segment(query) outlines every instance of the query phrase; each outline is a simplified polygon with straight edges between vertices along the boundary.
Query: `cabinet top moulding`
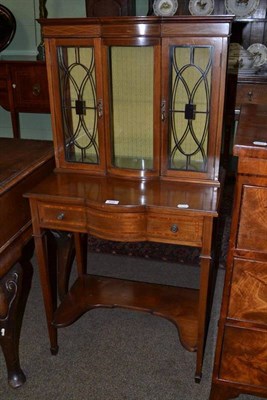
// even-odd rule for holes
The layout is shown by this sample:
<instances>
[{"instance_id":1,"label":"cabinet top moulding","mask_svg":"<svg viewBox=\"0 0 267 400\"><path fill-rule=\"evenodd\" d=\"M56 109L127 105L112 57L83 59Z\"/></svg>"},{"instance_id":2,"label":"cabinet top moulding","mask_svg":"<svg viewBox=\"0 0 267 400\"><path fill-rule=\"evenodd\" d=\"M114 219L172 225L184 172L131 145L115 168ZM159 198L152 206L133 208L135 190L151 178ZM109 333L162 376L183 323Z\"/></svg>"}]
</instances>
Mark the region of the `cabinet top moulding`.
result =
<instances>
[{"instance_id":1,"label":"cabinet top moulding","mask_svg":"<svg viewBox=\"0 0 267 400\"><path fill-rule=\"evenodd\" d=\"M211 37L215 36L226 37L230 36L230 25L235 17L231 15L209 16L202 17L185 15L186 16L160 17L155 16L143 17L127 17L75 18L50 18L38 20L42 27L42 32L44 37L62 38L65 37L81 37L79 38L95 36L110 37L119 33L121 37L138 36L148 37L156 35L161 37L168 36L175 36L181 34L181 29L183 32L183 36L191 36ZM190 30L187 34L182 27L191 22Z\"/></svg>"}]
</instances>

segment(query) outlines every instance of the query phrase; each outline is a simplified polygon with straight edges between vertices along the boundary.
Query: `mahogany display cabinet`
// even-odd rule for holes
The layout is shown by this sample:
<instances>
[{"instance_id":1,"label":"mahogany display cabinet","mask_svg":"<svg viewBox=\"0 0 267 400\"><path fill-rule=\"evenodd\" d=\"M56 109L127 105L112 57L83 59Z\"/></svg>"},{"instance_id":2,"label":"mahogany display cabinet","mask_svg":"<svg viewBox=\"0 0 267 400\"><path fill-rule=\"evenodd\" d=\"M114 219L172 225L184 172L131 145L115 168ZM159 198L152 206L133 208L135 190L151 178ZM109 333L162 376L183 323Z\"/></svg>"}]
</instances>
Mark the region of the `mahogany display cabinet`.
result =
<instances>
[{"instance_id":1,"label":"mahogany display cabinet","mask_svg":"<svg viewBox=\"0 0 267 400\"><path fill-rule=\"evenodd\" d=\"M188 350L196 352L195 380L200 382L211 299L212 252L213 224L217 217L220 194L219 168L228 44L232 16L208 17L188 17L167 18L151 17L92 18L82 19L53 19L41 20L46 51L56 164L56 171L29 193L37 258L39 266L52 353L58 352L57 329L72 323L85 312L96 307L121 307L149 312L169 319L176 325L182 345ZM87 274L83 235L88 233L106 239L121 241L147 241L177 244L200 248L200 277L198 289L151 284L147 282L135 282ZM50 278L45 232L52 230L73 232L77 260L78 278L58 307L55 303L54 285Z\"/></svg>"}]
</instances>

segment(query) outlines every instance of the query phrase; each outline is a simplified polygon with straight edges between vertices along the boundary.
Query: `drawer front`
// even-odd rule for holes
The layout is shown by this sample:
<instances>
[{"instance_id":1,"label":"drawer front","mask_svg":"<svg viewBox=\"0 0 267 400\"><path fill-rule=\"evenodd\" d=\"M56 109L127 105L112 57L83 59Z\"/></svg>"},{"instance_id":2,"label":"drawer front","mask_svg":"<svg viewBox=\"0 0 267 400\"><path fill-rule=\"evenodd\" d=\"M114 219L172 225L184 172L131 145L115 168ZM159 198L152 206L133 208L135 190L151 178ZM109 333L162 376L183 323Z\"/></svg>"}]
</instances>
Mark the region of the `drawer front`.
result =
<instances>
[{"instance_id":1,"label":"drawer front","mask_svg":"<svg viewBox=\"0 0 267 400\"><path fill-rule=\"evenodd\" d=\"M165 214L149 213L147 223L147 234L148 240L172 243L177 243L192 246L200 247L202 243L203 218L195 216L191 218L186 216L180 216L173 214Z\"/></svg>"},{"instance_id":2,"label":"drawer front","mask_svg":"<svg viewBox=\"0 0 267 400\"><path fill-rule=\"evenodd\" d=\"M146 239L146 216L144 212L114 212L106 210L88 209L87 214L88 232L103 239L123 241L141 241Z\"/></svg>"},{"instance_id":3,"label":"drawer front","mask_svg":"<svg viewBox=\"0 0 267 400\"><path fill-rule=\"evenodd\" d=\"M262 104L266 104L267 102L267 85L261 84L238 84L237 86L236 101L236 105L239 106L243 103Z\"/></svg>"},{"instance_id":4,"label":"drawer front","mask_svg":"<svg viewBox=\"0 0 267 400\"><path fill-rule=\"evenodd\" d=\"M219 373L219 379L225 380L231 382L267 388L267 331L263 331L226 326L225 330L221 362Z\"/></svg>"},{"instance_id":5,"label":"drawer front","mask_svg":"<svg viewBox=\"0 0 267 400\"><path fill-rule=\"evenodd\" d=\"M74 206L68 206L57 204L47 204L39 203L38 208L40 224L43 227L54 229L66 230L77 231L86 231L86 213L84 207Z\"/></svg>"},{"instance_id":6,"label":"drawer front","mask_svg":"<svg viewBox=\"0 0 267 400\"><path fill-rule=\"evenodd\" d=\"M228 314L229 318L256 323L266 324L266 329L267 327L267 263L240 259L234 259L233 273L230 296L229 310Z\"/></svg>"},{"instance_id":7,"label":"drawer front","mask_svg":"<svg viewBox=\"0 0 267 400\"><path fill-rule=\"evenodd\" d=\"M33 112L49 112L49 102L48 85L46 68L45 64L39 64L37 63L33 65L21 65L18 69L17 65L12 67L12 85L14 96L16 106L18 110L25 111L29 109Z\"/></svg>"},{"instance_id":8,"label":"drawer front","mask_svg":"<svg viewBox=\"0 0 267 400\"><path fill-rule=\"evenodd\" d=\"M267 246L266 242L267 234L267 222L266 218L267 202L267 188L255 186L245 186L243 188L239 226L237 238L237 248L241 249L264 252L267 252Z\"/></svg>"}]
</instances>

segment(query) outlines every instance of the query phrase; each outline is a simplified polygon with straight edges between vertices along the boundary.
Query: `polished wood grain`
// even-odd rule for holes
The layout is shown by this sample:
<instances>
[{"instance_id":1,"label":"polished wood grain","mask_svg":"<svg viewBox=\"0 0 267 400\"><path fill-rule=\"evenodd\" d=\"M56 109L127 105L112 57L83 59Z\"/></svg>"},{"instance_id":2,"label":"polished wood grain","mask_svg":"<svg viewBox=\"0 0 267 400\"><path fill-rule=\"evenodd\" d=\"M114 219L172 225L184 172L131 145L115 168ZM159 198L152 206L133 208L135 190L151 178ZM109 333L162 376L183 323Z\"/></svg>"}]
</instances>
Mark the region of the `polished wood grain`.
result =
<instances>
[{"instance_id":1,"label":"polished wood grain","mask_svg":"<svg viewBox=\"0 0 267 400\"><path fill-rule=\"evenodd\" d=\"M120 279L90 275L85 275L78 278L64 300L55 312L53 323L56 327L62 327L70 325L86 312L92 309L101 307L110 308L118 307L147 312L151 314L169 319L176 325L182 345L189 351L196 351L197 347L197 322L198 298L199 294L198 290L141 282L129 281Z\"/></svg>"},{"instance_id":2,"label":"polished wood grain","mask_svg":"<svg viewBox=\"0 0 267 400\"><path fill-rule=\"evenodd\" d=\"M21 386L25 382L26 378L20 366L19 351L19 340L23 316L26 303L31 284L32 268L30 261L33 251L31 216L28 201L22 195L52 171L54 166L53 147L51 142L20 139L0 138L0 260L0 343L6 362L8 378L8 383L14 388Z\"/></svg>"},{"instance_id":3,"label":"polished wood grain","mask_svg":"<svg viewBox=\"0 0 267 400\"><path fill-rule=\"evenodd\" d=\"M240 227L238 231L237 242L237 247L240 249L244 248L249 250L262 251L262 252L266 251L266 244L264 238L267 238L267 228L265 220L266 215L267 201L267 188L261 187L253 187L253 188L244 186L243 190L243 194L242 207L240 215Z\"/></svg>"},{"instance_id":4,"label":"polished wood grain","mask_svg":"<svg viewBox=\"0 0 267 400\"><path fill-rule=\"evenodd\" d=\"M267 306L267 262L257 262L249 260L235 258L234 263L229 306L229 318L235 319L241 321L254 322L262 325L266 324Z\"/></svg>"},{"instance_id":5,"label":"polished wood grain","mask_svg":"<svg viewBox=\"0 0 267 400\"><path fill-rule=\"evenodd\" d=\"M254 387L259 387L265 392L267 388L267 350L266 346L267 338L267 334L266 329L244 329L237 327L233 327L227 326L225 330L224 344L222 350L222 359L219 373L219 377L230 382L238 382L238 383Z\"/></svg>"},{"instance_id":6,"label":"polished wood grain","mask_svg":"<svg viewBox=\"0 0 267 400\"><path fill-rule=\"evenodd\" d=\"M256 142L265 142L267 138L266 126L267 122L267 106L263 105L246 104L242 105L234 152L238 157L238 169L233 210L231 232L223 297L216 350L213 378L210 400L225 400L237 397L243 393L251 394L256 396L267 397L267 281L266 213L267 199L266 195L267 181L267 145L261 146Z\"/></svg>"}]
</instances>

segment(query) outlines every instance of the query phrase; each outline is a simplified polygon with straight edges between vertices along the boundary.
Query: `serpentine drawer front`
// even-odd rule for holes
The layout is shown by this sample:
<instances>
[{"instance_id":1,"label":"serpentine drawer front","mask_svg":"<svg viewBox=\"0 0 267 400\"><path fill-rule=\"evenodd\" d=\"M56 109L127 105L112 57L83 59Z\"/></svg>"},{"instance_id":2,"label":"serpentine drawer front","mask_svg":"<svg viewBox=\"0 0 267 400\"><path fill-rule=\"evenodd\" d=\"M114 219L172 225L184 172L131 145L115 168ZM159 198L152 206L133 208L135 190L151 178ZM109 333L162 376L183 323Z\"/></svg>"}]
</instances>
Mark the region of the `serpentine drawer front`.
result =
<instances>
[{"instance_id":1,"label":"serpentine drawer front","mask_svg":"<svg viewBox=\"0 0 267 400\"><path fill-rule=\"evenodd\" d=\"M116 238L116 240L136 241L145 240L146 236L146 219L145 208L143 211L135 212L134 209L129 211L124 211L120 209L120 211L116 208L112 212L112 208L100 209L87 208L87 218L88 230L90 233L103 238L113 240Z\"/></svg>"}]
</instances>

